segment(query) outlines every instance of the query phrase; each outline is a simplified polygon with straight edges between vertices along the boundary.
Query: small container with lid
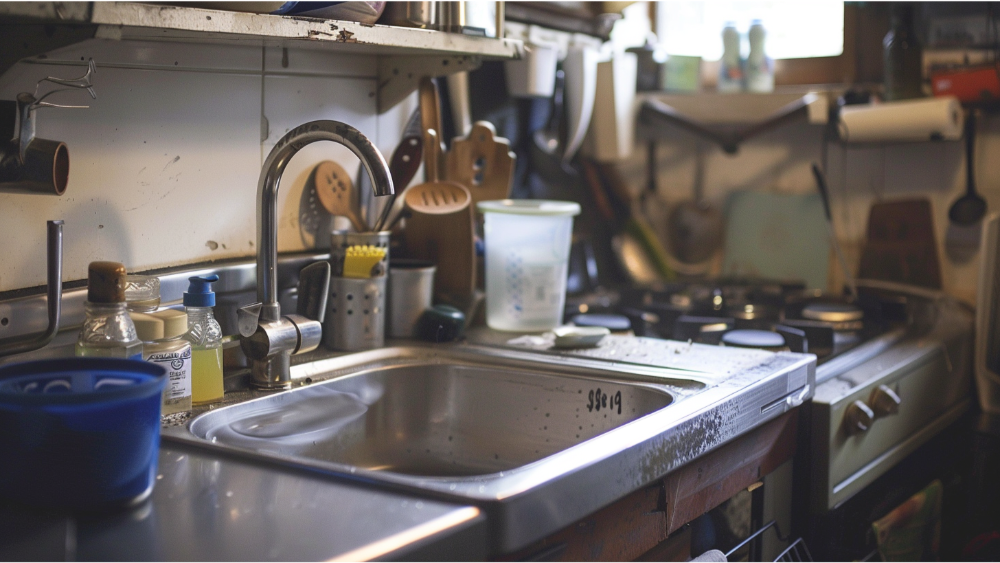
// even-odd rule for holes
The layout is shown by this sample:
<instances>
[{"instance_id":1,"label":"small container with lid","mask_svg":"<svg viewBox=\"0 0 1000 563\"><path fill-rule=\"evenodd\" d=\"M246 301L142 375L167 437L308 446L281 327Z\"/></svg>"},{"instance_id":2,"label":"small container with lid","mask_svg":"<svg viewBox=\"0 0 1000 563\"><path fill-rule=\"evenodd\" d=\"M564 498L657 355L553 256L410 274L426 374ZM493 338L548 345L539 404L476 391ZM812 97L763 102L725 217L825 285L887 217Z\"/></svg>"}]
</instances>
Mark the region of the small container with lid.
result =
<instances>
[{"instance_id":1,"label":"small container with lid","mask_svg":"<svg viewBox=\"0 0 1000 563\"><path fill-rule=\"evenodd\" d=\"M142 344L138 337L132 321L127 313L125 293L126 281L126 271L124 265L117 262L98 261L90 263L88 270L88 297L84 304L85 318L75 349L75 355L79 356L123 358L128 359L142 359Z\"/></svg>"},{"instance_id":2,"label":"small container with lid","mask_svg":"<svg viewBox=\"0 0 1000 563\"><path fill-rule=\"evenodd\" d=\"M130 312L153 312L159 307L160 301L160 281L157 276L143 275L126 275L125 297L127 308Z\"/></svg>"},{"instance_id":3,"label":"small container with lid","mask_svg":"<svg viewBox=\"0 0 1000 563\"><path fill-rule=\"evenodd\" d=\"M549 330L561 324L565 300L573 217L581 212L580 205L573 202L538 200L508 200L478 202L478 210L484 214L486 314L486 322L492 329L510 331L542 331Z\"/></svg>"},{"instance_id":4,"label":"small container with lid","mask_svg":"<svg viewBox=\"0 0 1000 563\"><path fill-rule=\"evenodd\" d=\"M161 366L167 370L167 384L163 393L162 415L167 415L190 410L192 405L192 346L184 337L188 331L188 314L182 311L166 309L149 313L130 313L139 337L142 341L142 359Z\"/></svg>"}]
</instances>

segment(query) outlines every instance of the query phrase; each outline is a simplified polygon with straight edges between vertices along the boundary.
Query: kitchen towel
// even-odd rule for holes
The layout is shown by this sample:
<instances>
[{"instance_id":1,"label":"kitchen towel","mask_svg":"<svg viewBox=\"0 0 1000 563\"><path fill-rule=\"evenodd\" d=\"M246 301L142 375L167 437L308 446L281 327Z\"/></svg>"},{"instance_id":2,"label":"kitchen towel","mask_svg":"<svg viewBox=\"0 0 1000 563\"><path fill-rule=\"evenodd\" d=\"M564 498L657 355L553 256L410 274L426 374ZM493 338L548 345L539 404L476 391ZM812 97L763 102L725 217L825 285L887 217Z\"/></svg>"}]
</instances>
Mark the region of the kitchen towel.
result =
<instances>
[{"instance_id":1,"label":"kitchen towel","mask_svg":"<svg viewBox=\"0 0 1000 563\"><path fill-rule=\"evenodd\" d=\"M846 106L841 110L838 128L842 140L846 142L880 142L903 141L956 140L961 139L963 128L963 115L960 103L957 98L949 96L866 105Z\"/></svg>"},{"instance_id":2,"label":"kitchen towel","mask_svg":"<svg viewBox=\"0 0 1000 563\"><path fill-rule=\"evenodd\" d=\"M701 562L708 563L725 563L728 561L725 554L721 551L716 549L707 551L696 557L691 560L691 563Z\"/></svg>"}]
</instances>

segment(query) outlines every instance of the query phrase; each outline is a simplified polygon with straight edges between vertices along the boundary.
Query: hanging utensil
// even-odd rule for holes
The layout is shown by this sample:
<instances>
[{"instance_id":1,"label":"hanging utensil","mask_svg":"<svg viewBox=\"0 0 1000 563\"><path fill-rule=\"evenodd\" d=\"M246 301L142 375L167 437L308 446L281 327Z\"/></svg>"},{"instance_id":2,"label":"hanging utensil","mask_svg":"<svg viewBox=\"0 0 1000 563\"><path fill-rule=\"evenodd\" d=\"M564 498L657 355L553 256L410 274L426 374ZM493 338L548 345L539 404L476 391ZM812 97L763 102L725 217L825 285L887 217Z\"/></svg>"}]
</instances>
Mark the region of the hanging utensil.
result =
<instances>
[{"instance_id":1,"label":"hanging utensil","mask_svg":"<svg viewBox=\"0 0 1000 563\"><path fill-rule=\"evenodd\" d=\"M693 190L693 199L683 201L675 205L668 218L667 235L670 247L675 257L681 262L687 264L700 264L710 259L718 249L722 240L723 222L721 213L703 198L704 178L704 154L702 145L698 142L695 155L696 171ZM655 182L655 164L649 166L650 182ZM655 145L652 145L649 158L655 162Z\"/></svg>"},{"instance_id":2,"label":"hanging utensil","mask_svg":"<svg viewBox=\"0 0 1000 563\"><path fill-rule=\"evenodd\" d=\"M596 95L598 60L599 55L596 49L588 46L571 46L563 63L566 75L566 100L568 112L567 137L565 149L562 155L563 161L568 163L580 148L592 117Z\"/></svg>"},{"instance_id":3,"label":"hanging utensil","mask_svg":"<svg viewBox=\"0 0 1000 563\"><path fill-rule=\"evenodd\" d=\"M852 301L856 301L858 298L857 286L854 277L849 268L837 238L833 223L829 199L829 192L825 177L817 164L813 162L812 169L820 195L828 228L829 236L842 270L844 277L849 289Z\"/></svg>"},{"instance_id":4,"label":"hanging utensil","mask_svg":"<svg viewBox=\"0 0 1000 563\"><path fill-rule=\"evenodd\" d=\"M949 209L949 218L953 223L963 226L970 226L980 221L985 214L987 207L987 202L976 192L975 183L974 154L975 150L975 112L970 110L965 122L967 182L966 193L956 200Z\"/></svg>"},{"instance_id":5,"label":"hanging utensil","mask_svg":"<svg viewBox=\"0 0 1000 563\"><path fill-rule=\"evenodd\" d=\"M318 199L326 211L332 215L345 217L349 219L354 229L358 232L367 232L367 227L356 213L354 197L355 190L352 189L352 182L344 169L334 161L323 161L314 169L313 179Z\"/></svg>"},{"instance_id":6,"label":"hanging utensil","mask_svg":"<svg viewBox=\"0 0 1000 563\"><path fill-rule=\"evenodd\" d=\"M361 207L367 211L366 217L374 232L390 229L395 224L404 208L402 196L413 179L420 166L423 149L423 138L420 107L418 107L411 115L404 129L401 140L394 150L389 162L389 172L398 193L385 198L372 197L368 178L363 169L359 170L359 192L367 197L367 201L363 201Z\"/></svg>"}]
</instances>

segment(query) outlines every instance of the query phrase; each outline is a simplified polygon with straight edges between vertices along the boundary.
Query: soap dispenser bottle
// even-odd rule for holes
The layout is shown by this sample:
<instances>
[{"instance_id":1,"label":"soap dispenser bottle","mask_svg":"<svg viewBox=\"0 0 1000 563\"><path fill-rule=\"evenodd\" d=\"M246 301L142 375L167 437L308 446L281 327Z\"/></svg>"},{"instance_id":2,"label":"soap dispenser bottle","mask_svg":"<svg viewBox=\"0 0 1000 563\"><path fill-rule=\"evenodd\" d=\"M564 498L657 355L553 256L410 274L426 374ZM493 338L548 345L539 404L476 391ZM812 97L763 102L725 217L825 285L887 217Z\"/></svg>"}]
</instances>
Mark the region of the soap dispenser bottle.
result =
<instances>
[{"instance_id":1,"label":"soap dispenser bottle","mask_svg":"<svg viewBox=\"0 0 1000 563\"><path fill-rule=\"evenodd\" d=\"M223 380L222 329L214 317L215 294L212 289L212 284L220 279L215 274L207 276L194 276L189 278L189 289L183 296L183 303L188 316L188 329L187 337L192 346L192 401L195 406L221 401L224 395Z\"/></svg>"}]
</instances>

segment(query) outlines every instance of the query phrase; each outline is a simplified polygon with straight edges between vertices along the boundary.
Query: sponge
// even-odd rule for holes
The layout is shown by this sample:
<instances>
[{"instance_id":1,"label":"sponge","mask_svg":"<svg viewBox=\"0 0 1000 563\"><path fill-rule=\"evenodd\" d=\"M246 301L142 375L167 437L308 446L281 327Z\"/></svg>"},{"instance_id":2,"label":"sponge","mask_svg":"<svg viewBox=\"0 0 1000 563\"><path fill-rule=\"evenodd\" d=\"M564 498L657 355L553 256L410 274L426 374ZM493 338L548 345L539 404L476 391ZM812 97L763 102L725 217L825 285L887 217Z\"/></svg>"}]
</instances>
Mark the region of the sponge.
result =
<instances>
[{"instance_id":1,"label":"sponge","mask_svg":"<svg viewBox=\"0 0 1000 563\"><path fill-rule=\"evenodd\" d=\"M344 260L343 277L350 278L368 278L372 277L372 268L386 257L386 249L370 245L355 245L347 248Z\"/></svg>"}]
</instances>

